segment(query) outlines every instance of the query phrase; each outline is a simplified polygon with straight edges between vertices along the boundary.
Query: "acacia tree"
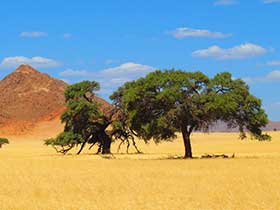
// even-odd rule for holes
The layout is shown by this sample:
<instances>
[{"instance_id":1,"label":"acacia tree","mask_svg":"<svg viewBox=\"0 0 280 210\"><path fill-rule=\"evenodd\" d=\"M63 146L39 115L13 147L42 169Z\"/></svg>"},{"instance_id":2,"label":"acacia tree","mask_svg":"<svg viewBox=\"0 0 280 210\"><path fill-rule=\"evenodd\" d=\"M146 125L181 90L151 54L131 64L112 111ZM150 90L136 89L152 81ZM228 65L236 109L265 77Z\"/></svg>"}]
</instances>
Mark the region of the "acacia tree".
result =
<instances>
[{"instance_id":1,"label":"acacia tree","mask_svg":"<svg viewBox=\"0 0 280 210\"><path fill-rule=\"evenodd\" d=\"M248 86L240 79L233 79L230 73L227 72L218 74L212 79L200 72L187 72L179 70L173 70L159 71L159 70L149 74L145 77L125 84L116 91L111 97L115 105L119 107L126 113L126 119L130 130L136 135L146 141L153 139L157 142L163 140L169 140L176 137L176 132L181 132L183 137L185 152L185 158L192 158L191 135L193 131L208 131L210 126L216 121L221 120L227 123L228 127L239 127L241 139L246 138L246 131L250 132L254 137L260 140L265 140L270 139L270 136L262 134L261 127L265 126L268 122L267 116L261 106L261 101L257 98L250 94Z\"/></svg>"},{"instance_id":2,"label":"acacia tree","mask_svg":"<svg viewBox=\"0 0 280 210\"><path fill-rule=\"evenodd\" d=\"M65 91L65 97L67 104L67 108L65 112L61 115L61 120L65 125L64 132L58 135L56 138L48 139L45 142L46 145L50 145L54 147L58 152L65 154L76 146L81 146L77 154L80 154L84 147L87 143L92 145L99 144L99 150L102 154L106 154L110 153L111 141L111 137L107 134L106 129L111 123L111 120L114 113L114 109L110 110L106 113L104 113L102 108L102 104L98 103L94 98L94 91L99 90L99 84L94 81L85 81L68 86Z\"/></svg>"},{"instance_id":3,"label":"acacia tree","mask_svg":"<svg viewBox=\"0 0 280 210\"><path fill-rule=\"evenodd\" d=\"M1 149L3 145L8 144L9 144L9 140L6 138L0 138L0 147Z\"/></svg>"}]
</instances>

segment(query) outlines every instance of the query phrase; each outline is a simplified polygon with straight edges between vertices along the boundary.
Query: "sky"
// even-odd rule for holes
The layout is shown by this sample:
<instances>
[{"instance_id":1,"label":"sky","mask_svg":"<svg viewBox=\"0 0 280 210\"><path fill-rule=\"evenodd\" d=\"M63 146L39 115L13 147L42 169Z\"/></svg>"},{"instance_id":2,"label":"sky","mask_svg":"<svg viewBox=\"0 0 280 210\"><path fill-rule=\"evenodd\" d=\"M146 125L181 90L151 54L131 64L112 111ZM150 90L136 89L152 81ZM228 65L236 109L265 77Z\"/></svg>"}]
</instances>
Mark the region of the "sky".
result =
<instances>
[{"instance_id":1,"label":"sky","mask_svg":"<svg viewBox=\"0 0 280 210\"><path fill-rule=\"evenodd\" d=\"M210 77L222 71L230 71L234 78L242 78L247 82L252 93L263 101L263 105L270 119L280 121L280 47L280 29L279 25L280 15L280 0L148 0L67 0L35 0L10 0L1 3L0 12L1 31L0 36L0 80L21 64L29 64L41 71L63 80L71 84L83 80L95 80L101 83L101 89L97 94L107 99L110 94L126 81L137 79L156 69L169 69L173 68L188 71L201 71Z\"/></svg>"}]
</instances>

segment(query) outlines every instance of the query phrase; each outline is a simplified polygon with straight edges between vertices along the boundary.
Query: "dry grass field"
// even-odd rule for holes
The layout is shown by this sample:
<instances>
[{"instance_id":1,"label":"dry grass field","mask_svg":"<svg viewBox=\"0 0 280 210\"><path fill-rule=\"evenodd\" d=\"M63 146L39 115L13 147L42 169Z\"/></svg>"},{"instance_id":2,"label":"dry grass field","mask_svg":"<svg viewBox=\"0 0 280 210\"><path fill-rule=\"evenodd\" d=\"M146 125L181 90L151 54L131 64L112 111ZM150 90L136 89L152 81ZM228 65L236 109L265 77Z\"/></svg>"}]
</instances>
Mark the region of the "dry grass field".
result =
<instances>
[{"instance_id":1,"label":"dry grass field","mask_svg":"<svg viewBox=\"0 0 280 210\"><path fill-rule=\"evenodd\" d=\"M204 153L229 154L235 153L236 159L202 159L184 160L172 158L183 155L183 146L180 137L172 143L163 143L157 146L153 144L145 145L139 144L144 154L140 155L130 154L116 154L110 159L96 155L92 155L86 150L81 156L69 155L64 156L56 154L52 148L47 147L36 137L15 138L11 136L11 144L0 149L0 210L183 210L187 209L194 210L243 210L259 210L280 209L280 133L273 132L273 142L239 141L237 134L225 133L203 134L198 133L193 135L193 145L194 155L198 156ZM118 145L113 145L113 153Z\"/></svg>"}]
</instances>

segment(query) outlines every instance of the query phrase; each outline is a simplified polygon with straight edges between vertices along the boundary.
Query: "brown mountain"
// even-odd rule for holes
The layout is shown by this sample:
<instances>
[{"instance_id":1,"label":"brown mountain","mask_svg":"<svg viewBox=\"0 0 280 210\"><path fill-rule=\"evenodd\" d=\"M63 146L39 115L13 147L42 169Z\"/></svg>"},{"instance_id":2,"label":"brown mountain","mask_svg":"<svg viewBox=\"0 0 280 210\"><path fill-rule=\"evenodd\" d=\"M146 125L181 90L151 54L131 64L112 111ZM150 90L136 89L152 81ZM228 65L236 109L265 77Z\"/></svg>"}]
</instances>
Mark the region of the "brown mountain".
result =
<instances>
[{"instance_id":1,"label":"brown mountain","mask_svg":"<svg viewBox=\"0 0 280 210\"><path fill-rule=\"evenodd\" d=\"M0 131L3 132L16 134L24 132L28 130L38 122L53 119L60 115L65 106L64 95L64 90L67 84L61 80L55 79L44 73L41 73L28 65L21 65L13 72L0 81Z\"/></svg>"},{"instance_id":2,"label":"brown mountain","mask_svg":"<svg viewBox=\"0 0 280 210\"><path fill-rule=\"evenodd\" d=\"M56 79L51 77L47 74L38 71L28 65L21 65L13 72L0 81L0 134L12 135L36 133L36 131L47 134L56 135L63 127L60 122L59 118L61 114L65 109L65 104L64 91L67 86L67 84L61 80ZM112 109L112 105L103 99L96 96L92 96L94 101L101 104L100 109L103 113L108 114Z\"/></svg>"}]
</instances>

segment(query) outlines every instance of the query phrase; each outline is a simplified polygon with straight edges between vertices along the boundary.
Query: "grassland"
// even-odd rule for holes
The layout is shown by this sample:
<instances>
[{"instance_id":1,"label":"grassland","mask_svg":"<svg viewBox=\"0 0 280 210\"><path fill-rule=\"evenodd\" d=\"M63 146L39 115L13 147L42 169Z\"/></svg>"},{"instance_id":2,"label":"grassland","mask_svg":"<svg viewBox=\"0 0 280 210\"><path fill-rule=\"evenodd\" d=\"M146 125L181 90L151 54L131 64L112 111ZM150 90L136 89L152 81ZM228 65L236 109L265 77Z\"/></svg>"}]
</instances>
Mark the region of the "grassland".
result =
<instances>
[{"instance_id":1,"label":"grassland","mask_svg":"<svg viewBox=\"0 0 280 210\"><path fill-rule=\"evenodd\" d=\"M0 210L177 210L192 209L257 210L280 209L280 133L273 132L273 142L239 141L237 134L222 133L210 134L193 134L193 145L194 155L198 156L204 153L229 154L236 153L236 159L205 159L181 160L171 158L183 155L183 146L180 137L172 143L164 143L157 146L153 144L146 145L140 144L140 148L146 153L139 155L132 155L120 154L111 159L107 159L96 155L90 155L87 150L81 156L69 155L63 156L55 154L54 150L43 145L42 141L34 137L18 138L12 138L11 144L0 150ZM114 152L117 145L113 145Z\"/></svg>"}]
</instances>

